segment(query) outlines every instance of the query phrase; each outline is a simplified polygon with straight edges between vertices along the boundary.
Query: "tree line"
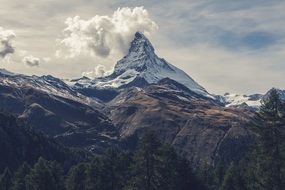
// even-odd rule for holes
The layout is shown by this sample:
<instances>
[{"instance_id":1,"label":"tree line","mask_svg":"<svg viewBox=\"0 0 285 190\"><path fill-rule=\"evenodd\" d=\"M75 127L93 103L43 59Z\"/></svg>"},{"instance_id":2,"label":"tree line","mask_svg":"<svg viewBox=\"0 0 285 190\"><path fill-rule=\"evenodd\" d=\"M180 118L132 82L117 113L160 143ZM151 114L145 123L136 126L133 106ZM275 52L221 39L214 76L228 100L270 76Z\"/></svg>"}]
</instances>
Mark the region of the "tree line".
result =
<instances>
[{"instance_id":1,"label":"tree line","mask_svg":"<svg viewBox=\"0 0 285 190\"><path fill-rule=\"evenodd\" d=\"M186 159L176 153L170 146L164 145L159 141L157 136L153 132L149 131L144 135L140 141L136 151L133 153L120 151L119 149L109 149L105 154L94 157L88 161L77 164L71 167L68 172L64 172L61 165L55 161L50 161L40 158L32 167L25 163L20 166L13 174L7 167L0 178L0 189L3 190L89 190L164 190L188 190L192 189L194 190L205 189L202 183L194 176L189 163Z\"/></svg>"}]
</instances>

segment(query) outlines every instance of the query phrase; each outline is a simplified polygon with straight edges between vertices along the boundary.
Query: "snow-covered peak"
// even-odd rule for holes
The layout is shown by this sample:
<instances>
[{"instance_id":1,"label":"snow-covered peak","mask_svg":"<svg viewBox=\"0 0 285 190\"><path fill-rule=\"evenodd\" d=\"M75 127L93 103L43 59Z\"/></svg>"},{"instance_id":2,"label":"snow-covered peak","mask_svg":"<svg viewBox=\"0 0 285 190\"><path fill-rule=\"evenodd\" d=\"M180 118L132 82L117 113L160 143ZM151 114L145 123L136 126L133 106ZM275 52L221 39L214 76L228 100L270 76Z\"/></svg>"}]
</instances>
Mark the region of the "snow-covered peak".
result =
<instances>
[{"instance_id":1,"label":"snow-covered peak","mask_svg":"<svg viewBox=\"0 0 285 190\"><path fill-rule=\"evenodd\" d=\"M157 59L157 57L154 52L154 49L152 45L148 39L142 33L138 32L135 35L134 40L131 42L130 47L128 53L124 58L117 62L115 66L113 75L118 75L122 74L128 70L136 70L137 72L141 72L145 70L148 67L152 67L153 62L156 57Z\"/></svg>"},{"instance_id":2,"label":"snow-covered peak","mask_svg":"<svg viewBox=\"0 0 285 190\"><path fill-rule=\"evenodd\" d=\"M0 69L0 74L9 76L13 76L16 75L16 74L9 71L3 68Z\"/></svg>"},{"instance_id":3,"label":"snow-covered peak","mask_svg":"<svg viewBox=\"0 0 285 190\"><path fill-rule=\"evenodd\" d=\"M30 76L21 74L15 74L11 72L4 69L0 69L0 87L12 87L18 89L33 89L37 91L40 91L54 97L55 98L61 98L68 99L83 103L89 105L98 105L98 104L95 99L93 99L87 98L78 92L73 89L67 84L60 79L54 77L50 75L38 76L34 75ZM20 92L19 95L21 94Z\"/></svg>"},{"instance_id":4,"label":"snow-covered peak","mask_svg":"<svg viewBox=\"0 0 285 190\"><path fill-rule=\"evenodd\" d=\"M271 89L263 96L263 100L266 100L270 94L271 94L273 90L275 90L279 96L280 100L283 102L285 102L285 90L282 90L277 88L273 88Z\"/></svg>"},{"instance_id":5,"label":"snow-covered peak","mask_svg":"<svg viewBox=\"0 0 285 190\"><path fill-rule=\"evenodd\" d=\"M225 95L223 97L223 103L224 103L226 107L234 107L250 109L254 110L258 110L262 103L262 101L265 101L273 90L276 90L282 102L285 102L285 90L278 89L274 88L271 88L265 95L259 94L247 95L235 94L225 93Z\"/></svg>"},{"instance_id":6,"label":"snow-covered peak","mask_svg":"<svg viewBox=\"0 0 285 190\"><path fill-rule=\"evenodd\" d=\"M154 54L154 49L152 45L149 40L145 37L145 35L139 32L136 32L135 35L134 39L131 43L131 45L129 51L130 54L133 53L139 54L137 53L143 54L145 53L150 54Z\"/></svg>"},{"instance_id":7,"label":"snow-covered peak","mask_svg":"<svg viewBox=\"0 0 285 190\"><path fill-rule=\"evenodd\" d=\"M105 77L97 78L91 82L92 85L88 84L88 88L92 87L101 88L119 88L125 85L132 84L130 85L136 86L135 81L145 81L150 84L153 83L157 83L161 80L165 78L169 78L177 82L182 84L188 88L192 91L200 95L210 98L215 99L214 96L210 95L204 88L197 83L183 71L159 57L155 54L155 50L149 40L145 36L143 33L137 32L134 37L134 40L131 42L128 54L119 61L117 63L112 74Z\"/></svg>"},{"instance_id":8,"label":"snow-covered peak","mask_svg":"<svg viewBox=\"0 0 285 190\"><path fill-rule=\"evenodd\" d=\"M231 107L248 108L246 107L256 110L260 107L261 103L261 98L262 100L263 95L259 94L247 95L234 94L226 93L224 96L224 102L226 107Z\"/></svg>"}]
</instances>

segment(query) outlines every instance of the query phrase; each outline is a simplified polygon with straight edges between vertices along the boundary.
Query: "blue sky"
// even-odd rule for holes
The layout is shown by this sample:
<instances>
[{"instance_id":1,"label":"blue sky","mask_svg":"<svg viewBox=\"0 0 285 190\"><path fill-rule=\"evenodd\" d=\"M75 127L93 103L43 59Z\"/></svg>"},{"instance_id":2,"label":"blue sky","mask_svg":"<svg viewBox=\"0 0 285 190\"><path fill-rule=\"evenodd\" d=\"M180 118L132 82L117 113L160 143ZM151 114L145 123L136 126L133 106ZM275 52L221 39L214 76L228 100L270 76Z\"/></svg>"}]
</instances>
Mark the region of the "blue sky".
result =
<instances>
[{"instance_id":1,"label":"blue sky","mask_svg":"<svg viewBox=\"0 0 285 190\"><path fill-rule=\"evenodd\" d=\"M120 7L134 7L143 6L148 12L151 19L158 25L158 29L151 34L150 38L159 56L163 57L171 63L182 69L210 92L220 94L225 92L244 93L263 93L273 86L285 89L285 1L279 0L186 0L174 1L166 0L162 1L154 0L78 0L62 1L58 0L38 1L33 0L21 1L13 0L8 1L0 0L1 4L0 13L0 27L14 31L16 35L13 44L16 50L15 54L5 59L0 60L1 67L17 72L28 74L52 74L61 78L80 77L82 72L93 70L99 64L103 65L109 70L122 55L116 54L103 59L95 56L82 55L67 59L56 58L54 53L57 49L56 40L63 38L62 30L66 27L64 23L66 18L78 15L83 19L87 20L97 15L111 15ZM22 63L22 54L31 55L42 60L40 65L36 67L30 67Z\"/></svg>"}]
</instances>

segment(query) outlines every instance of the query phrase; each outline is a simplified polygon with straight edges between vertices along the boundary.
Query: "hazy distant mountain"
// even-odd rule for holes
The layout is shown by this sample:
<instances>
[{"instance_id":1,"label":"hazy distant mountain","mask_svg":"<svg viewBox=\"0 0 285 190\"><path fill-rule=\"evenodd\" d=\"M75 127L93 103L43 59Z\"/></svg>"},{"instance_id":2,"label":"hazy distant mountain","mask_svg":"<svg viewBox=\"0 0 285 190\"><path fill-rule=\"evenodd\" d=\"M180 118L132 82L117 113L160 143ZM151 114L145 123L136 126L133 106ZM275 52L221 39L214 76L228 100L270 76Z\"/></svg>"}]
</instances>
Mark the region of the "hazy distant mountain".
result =
<instances>
[{"instance_id":1,"label":"hazy distant mountain","mask_svg":"<svg viewBox=\"0 0 285 190\"><path fill-rule=\"evenodd\" d=\"M223 96L221 96L221 100L225 105L227 107L234 107L238 108L251 110L253 111L257 111L261 105L262 101L266 100L268 96L274 88L272 88L265 94L264 95L260 94L246 95L235 94L225 93L225 95ZM277 89L276 89L282 101L285 101L285 90Z\"/></svg>"}]
</instances>

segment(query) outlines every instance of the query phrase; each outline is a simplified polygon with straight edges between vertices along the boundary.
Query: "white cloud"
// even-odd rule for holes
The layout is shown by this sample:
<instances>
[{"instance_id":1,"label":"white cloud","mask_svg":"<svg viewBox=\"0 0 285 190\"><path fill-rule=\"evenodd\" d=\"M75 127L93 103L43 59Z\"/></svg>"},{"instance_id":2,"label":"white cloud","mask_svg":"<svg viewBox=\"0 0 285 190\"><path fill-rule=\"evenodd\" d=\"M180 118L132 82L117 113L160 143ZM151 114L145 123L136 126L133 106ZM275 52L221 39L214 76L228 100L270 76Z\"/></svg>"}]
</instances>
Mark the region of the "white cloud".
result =
<instances>
[{"instance_id":1,"label":"white cloud","mask_svg":"<svg viewBox=\"0 0 285 190\"><path fill-rule=\"evenodd\" d=\"M23 57L27 55L27 51L25 50L19 50L18 52L19 56Z\"/></svg>"},{"instance_id":2,"label":"white cloud","mask_svg":"<svg viewBox=\"0 0 285 190\"><path fill-rule=\"evenodd\" d=\"M97 15L92 18L88 20L84 20L77 16L70 18L66 19L65 23L67 26L64 30L64 39L60 40L60 44L68 49L68 56L73 57L82 53L89 53L101 57L107 57L113 52L125 52L129 46L135 32L140 31L147 35L156 30L158 27L155 22L151 20L149 16L148 11L142 7L130 8L126 7L117 9L111 16L103 16ZM62 50L56 54L60 55L65 50Z\"/></svg>"},{"instance_id":3,"label":"white cloud","mask_svg":"<svg viewBox=\"0 0 285 190\"><path fill-rule=\"evenodd\" d=\"M8 54L13 54L15 51L14 47L12 45L12 41L16 36L13 30L4 30L1 26L0 28L0 56L1 58L5 58Z\"/></svg>"},{"instance_id":4,"label":"white cloud","mask_svg":"<svg viewBox=\"0 0 285 190\"><path fill-rule=\"evenodd\" d=\"M51 61L51 58L50 57L46 57L42 58L34 57L33 55L25 56L27 54L26 51L24 55L23 53L24 58L23 56L22 62L31 67L39 67L41 63L47 63Z\"/></svg>"},{"instance_id":5,"label":"white cloud","mask_svg":"<svg viewBox=\"0 0 285 190\"><path fill-rule=\"evenodd\" d=\"M44 56L43 61L47 63L51 61L51 58L49 57L45 57Z\"/></svg>"},{"instance_id":6,"label":"white cloud","mask_svg":"<svg viewBox=\"0 0 285 190\"><path fill-rule=\"evenodd\" d=\"M106 70L106 67L102 65L98 65L93 71L87 71L82 73L82 76L85 76L89 78L93 78L106 76L112 73L112 70Z\"/></svg>"},{"instance_id":7,"label":"white cloud","mask_svg":"<svg viewBox=\"0 0 285 190\"><path fill-rule=\"evenodd\" d=\"M40 60L40 59L31 55L29 56L25 56L22 60L22 62L31 67L37 67L39 66L41 61Z\"/></svg>"}]
</instances>

